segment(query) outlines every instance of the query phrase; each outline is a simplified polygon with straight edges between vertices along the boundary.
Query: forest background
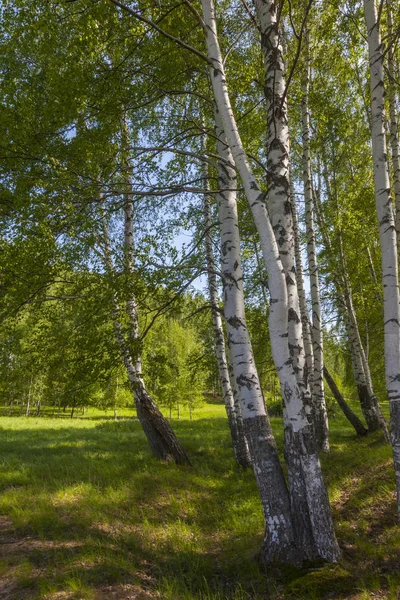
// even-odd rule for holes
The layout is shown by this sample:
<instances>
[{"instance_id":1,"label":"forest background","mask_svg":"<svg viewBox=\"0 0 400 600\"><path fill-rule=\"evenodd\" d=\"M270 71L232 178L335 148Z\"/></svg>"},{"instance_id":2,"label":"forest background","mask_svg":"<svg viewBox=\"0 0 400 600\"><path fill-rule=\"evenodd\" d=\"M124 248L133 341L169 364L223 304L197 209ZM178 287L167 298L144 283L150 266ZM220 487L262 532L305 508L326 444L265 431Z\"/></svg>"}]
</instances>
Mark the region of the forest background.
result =
<instances>
[{"instance_id":1,"label":"forest background","mask_svg":"<svg viewBox=\"0 0 400 600\"><path fill-rule=\"evenodd\" d=\"M260 1L220 2L192 2L49 1L36 3L12 0L1 5L0 91L0 392L4 465L0 508L5 544L20 544L22 551L3 555L3 598L130 598L399 598L397 491L400 485L400 411L399 407L400 341L396 236L400 235L400 164L398 135L400 6L395 2Z\"/></svg>"}]
</instances>

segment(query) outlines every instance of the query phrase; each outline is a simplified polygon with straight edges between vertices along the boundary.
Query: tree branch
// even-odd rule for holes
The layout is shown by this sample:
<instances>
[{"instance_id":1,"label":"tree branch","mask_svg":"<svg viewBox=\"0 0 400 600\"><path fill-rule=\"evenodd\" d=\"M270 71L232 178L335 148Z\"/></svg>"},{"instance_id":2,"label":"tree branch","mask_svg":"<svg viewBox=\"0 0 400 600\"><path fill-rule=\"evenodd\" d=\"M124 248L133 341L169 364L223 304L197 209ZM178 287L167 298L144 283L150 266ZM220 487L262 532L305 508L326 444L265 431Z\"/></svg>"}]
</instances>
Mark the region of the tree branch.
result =
<instances>
[{"instance_id":1,"label":"tree branch","mask_svg":"<svg viewBox=\"0 0 400 600\"><path fill-rule=\"evenodd\" d=\"M194 54L200 58L208 64L212 66L212 62L208 59L209 58L195 48L172 35L160 27L155 23L149 19L131 9L131 8L122 3L117 0L109 0L111 3L125 11L134 17L138 20L148 25L162 35L175 43L179 46L189 51Z\"/></svg>"}]
</instances>

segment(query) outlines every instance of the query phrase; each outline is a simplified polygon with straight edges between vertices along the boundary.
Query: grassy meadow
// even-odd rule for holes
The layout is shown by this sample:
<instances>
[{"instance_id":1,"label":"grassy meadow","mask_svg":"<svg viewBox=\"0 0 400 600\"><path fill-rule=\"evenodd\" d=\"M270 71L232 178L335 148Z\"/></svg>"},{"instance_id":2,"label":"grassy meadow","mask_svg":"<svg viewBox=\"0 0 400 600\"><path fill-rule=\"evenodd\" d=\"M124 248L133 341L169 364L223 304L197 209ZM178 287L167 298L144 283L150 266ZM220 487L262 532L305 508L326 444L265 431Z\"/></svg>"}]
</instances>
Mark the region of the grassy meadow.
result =
<instances>
[{"instance_id":1,"label":"grassy meadow","mask_svg":"<svg viewBox=\"0 0 400 600\"><path fill-rule=\"evenodd\" d=\"M94 411L73 419L44 417L0 417L0 600L45 599L141 600L162 599L168 600L321 599L400 599L400 533L396 523L395 490L390 448L384 445L379 434L357 440L348 424L338 415L331 420L331 454L322 458L333 509L336 529L343 556L338 565L311 564L305 569L262 569L257 562L263 536L262 513L252 472L241 472L235 465L223 405L210 402L195 412L191 422L185 412L180 420L174 419L173 426L190 455L194 467L188 468L159 462L152 457L137 420L127 411L116 421ZM282 420L275 418L273 422L280 447L282 443Z\"/></svg>"}]
</instances>

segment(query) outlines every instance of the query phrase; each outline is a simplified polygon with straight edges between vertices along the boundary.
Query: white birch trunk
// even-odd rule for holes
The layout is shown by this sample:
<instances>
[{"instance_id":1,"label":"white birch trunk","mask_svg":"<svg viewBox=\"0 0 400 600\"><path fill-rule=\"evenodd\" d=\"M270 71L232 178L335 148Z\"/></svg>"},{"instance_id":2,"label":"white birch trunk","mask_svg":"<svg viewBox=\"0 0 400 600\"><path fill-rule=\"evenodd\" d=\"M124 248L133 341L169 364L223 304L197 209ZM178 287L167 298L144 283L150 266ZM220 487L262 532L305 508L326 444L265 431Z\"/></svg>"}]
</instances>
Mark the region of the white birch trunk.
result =
<instances>
[{"instance_id":1,"label":"white birch trunk","mask_svg":"<svg viewBox=\"0 0 400 600\"><path fill-rule=\"evenodd\" d=\"M349 345L352 368L361 408L369 431L375 431L381 428L387 441L388 437L387 426L373 388L369 365L366 359L361 340L356 313L353 305L351 288L348 277L341 236L339 233L339 264L331 272L336 288L341 306L343 311ZM314 193L316 213L319 223L319 227L327 250L333 255L331 240L324 219L321 207L319 204L318 195ZM326 178L327 189L329 190L329 183Z\"/></svg>"},{"instance_id":2,"label":"white birch trunk","mask_svg":"<svg viewBox=\"0 0 400 600\"><path fill-rule=\"evenodd\" d=\"M140 351L139 334L139 326L138 309L134 289L133 276L134 272L135 252L134 221L134 210L132 192L132 184L130 172L130 166L126 156L124 156L123 166L125 171L124 176L126 184L126 188L124 196L124 259L125 275L127 279L127 285L128 293L125 307L125 311L128 317L130 325L128 336L131 354L134 354L135 369L138 375L142 375L142 367ZM122 121L122 142L123 154L127 154L127 148L129 147L128 130L125 114Z\"/></svg>"},{"instance_id":3,"label":"white birch trunk","mask_svg":"<svg viewBox=\"0 0 400 600\"><path fill-rule=\"evenodd\" d=\"M240 250L240 238L237 211L236 196L237 180L231 152L226 143L225 136L219 113L216 111L215 117L218 155L224 160L218 163L218 184L221 189L230 190L219 193L217 197L221 243L221 270L223 278L223 298L230 362L238 395L245 433L250 449L254 471L264 511L264 518L266 527L264 542L266 561L278 560L291 563L296 560L289 496L267 412L256 367L245 316L243 281Z\"/></svg>"},{"instance_id":4,"label":"white birch trunk","mask_svg":"<svg viewBox=\"0 0 400 600\"><path fill-rule=\"evenodd\" d=\"M295 254L296 276L297 285L303 334L303 339L306 361L307 372L306 373L306 382L313 391L313 375L314 369L313 352L311 331L304 282L304 273L300 240L300 236L295 193L291 173L290 174L290 192L292 209L294 242Z\"/></svg>"},{"instance_id":5,"label":"white birch trunk","mask_svg":"<svg viewBox=\"0 0 400 600\"><path fill-rule=\"evenodd\" d=\"M134 395L138 418L141 424L150 446L155 456L164 460L173 460L178 464L191 464L183 448L180 444L167 420L163 416L155 403L146 391L141 371L137 371L138 362L137 355L137 345L135 348L136 354L132 355L131 346L126 340L120 316L117 296L113 292L112 299L112 312L115 335L128 377ZM101 214L103 234L104 263L108 274L111 278L114 272L107 221L102 208ZM137 323L137 311L135 315L127 315ZM125 305L127 313L130 305L136 307L135 299L132 304ZM125 234L130 231L130 227L125 226ZM135 335L139 335L137 329ZM125 237L125 242L129 239ZM126 200L125 205L129 202Z\"/></svg>"},{"instance_id":6,"label":"white birch trunk","mask_svg":"<svg viewBox=\"0 0 400 600\"><path fill-rule=\"evenodd\" d=\"M226 356L225 339L221 316L219 307L217 282L213 248L211 211L209 194L204 194L203 208L204 216L205 245L206 253L208 286L214 334L215 342L215 349L218 365L219 377L221 385L225 407L228 419L234 452L236 460L241 467L246 468L251 465L251 461L248 446L244 435L242 415L241 415L239 403L235 404L234 394L231 385L228 365ZM209 184L208 171L205 162L203 165L203 185L204 189L209 189Z\"/></svg>"},{"instance_id":7,"label":"white birch trunk","mask_svg":"<svg viewBox=\"0 0 400 600\"><path fill-rule=\"evenodd\" d=\"M321 306L319 288L319 280L314 223L314 202L312 190L312 179L310 149L310 119L308 102L310 79L310 63L308 33L306 33L305 41L306 63L305 72L302 83L302 100L301 104L302 122L302 141L303 185L305 201L307 248L312 308L312 332L314 365L313 378L313 396L314 420L318 445L321 450L329 452L329 428L324 389L323 369L324 365L323 356L323 340Z\"/></svg>"},{"instance_id":8,"label":"white birch trunk","mask_svg":"<svg viewBox=\"0 0 400 600\"><path fill-rule=\"evenodd\" d=\"M370 80L372 127L372 148L376 206L378 218L381 248L382 252L382 268L384 299L384 324L386 385L389 399L391 419L391 436L397 485L398 507L400 515L400 312L396 232L390 195L390 186L385 134L383 56L375 0L364 0L365 17L367 29L370 69Z\"/></svg>"},{"instance_id":9,"label":"white birch trunk","mask_svg":"<svg viewBox=\"0 0 400 600\"><path fill-rule=\"evenodd\" d=\"M33 381L33 377L31 377L28 393L27 399L27 403L25 415L27 417L29 417L30 411L30 407L32 391Z\"/></svg>"},{"instance_id":10,"label":"white birch trunk","mask_svg":"<svg viewBox=\"0 0 400 600\"><path fill-rule=\"evenodd\" d=\"M242 180L245 191L260 237L264 260L268 274L268 283L271 297L269 323L273 358L279 375L284 406L286 460L288 465L289 485L295 537L299 549L306 556L314 556L318 554L327 560L336 561L340 554L334 533L327 494L316 449L311 420L310 407L304 407L303 398L296 380L288 345L288 304L286 283L278 248L266 208L264 196L250 166L242 144L230 102L222 58L217 35L214 8L212 0L202 0L203 17L205 24L205 34L208 57L212 64L210 74L215 100L229 147ZM268 560L268 547L263 550ZM247 415L243 412L244 420Z\"/></svg>"},{"instance_id":11,"label":"white birch trunk","mask_svg":"<svg viewBox=\"0 0 400 600\"><path fill-rule=\"evenodd\" d=\"M286 99L284 95L285 87L285 69L276 18L276 1L254 0L261 31L261 46L264 58L265 72L265 94L267 106L267 173L268 195L268 213L276 240L286 280L288 309L288 337L290 353L297 382L303 397L303 404L312 412L312 402L310 388L307 384L307 372L301 319L294 260L294 244L293 225L291 208L289 171L290 167L289 146L289 136Z\"/></svg>"},{"instance_id":12,"label":"white birch trunk","mask_svg":"<svg viewBox=\"0 0 400 600\"><path fill-rule=\"evenodd\" d=\"M395 203L395 218L398 252L400 248L400 152L397 109L396 78L395 62L392 42L394 42L392 37L393 33L393 27L390 3L388 1L387 14L387 21L389 41L388 58L387 62L389 79L388 86L389 116L390 134L391 154Z\"/></svg>"}]
</instances>

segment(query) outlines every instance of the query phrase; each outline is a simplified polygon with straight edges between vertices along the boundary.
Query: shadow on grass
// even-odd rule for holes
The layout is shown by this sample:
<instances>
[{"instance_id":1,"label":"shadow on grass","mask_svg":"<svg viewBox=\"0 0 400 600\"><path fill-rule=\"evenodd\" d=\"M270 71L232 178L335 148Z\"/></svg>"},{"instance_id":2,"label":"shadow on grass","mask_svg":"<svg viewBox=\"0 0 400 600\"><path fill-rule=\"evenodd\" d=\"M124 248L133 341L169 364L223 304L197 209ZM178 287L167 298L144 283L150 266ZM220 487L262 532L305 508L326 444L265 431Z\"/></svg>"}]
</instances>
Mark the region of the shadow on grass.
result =
<instances>
[{"instance_id":1,"label":"shadow on grass","mask_svg":"<svg viewBox=\"0 0 400 600\"><path fill-rule=\"evenodd\" d=\"M135 585L156 597L175 600L206 599L224 600L302 598L347 598L368 580L368 573L379 570L379 577L384 577L384 551L393 558L394 533L390 539L385 532L392 523L392 505L386 504L383 529L363 530L350 509L378 497L387 481L378 479L378 485L363 483L363 475L372 454L377 465L387 464L387 449L376 451L375 439L363 440L361 446L346 429L334 432L332 455L324 459L331 485L339 490L335 512L341 542L345 549L344 564L306 571L259 569L256 555L262 544L263 518L254 479L250 472L244 473L235 466L225 418L211 418L192 421L174 421L174 428L192 457L193 469L162 463L152 458L137 420L54 423L58 420L19 424L13 429L5 427L0 435L0 513L11 518L3 535L2 569L0 575L9 586L6 598L56 598L59 590L78 598L95 598L101 587L122 584ZM351 554L350 547L369 538L378 541L379 553L368 548ZM362 470L351 486L346 486L358 469ZM391 562L386 565L392 577ZM333 590L336 596L325 596Z\"/></svg>"}]
</instances>

